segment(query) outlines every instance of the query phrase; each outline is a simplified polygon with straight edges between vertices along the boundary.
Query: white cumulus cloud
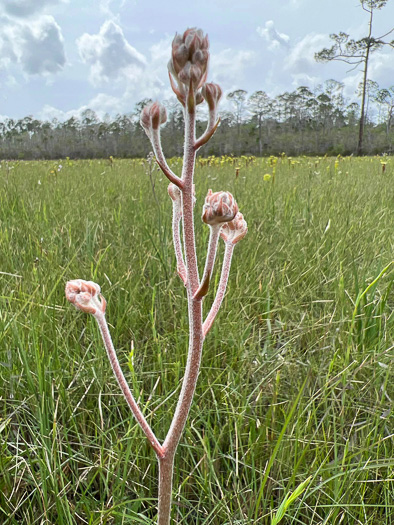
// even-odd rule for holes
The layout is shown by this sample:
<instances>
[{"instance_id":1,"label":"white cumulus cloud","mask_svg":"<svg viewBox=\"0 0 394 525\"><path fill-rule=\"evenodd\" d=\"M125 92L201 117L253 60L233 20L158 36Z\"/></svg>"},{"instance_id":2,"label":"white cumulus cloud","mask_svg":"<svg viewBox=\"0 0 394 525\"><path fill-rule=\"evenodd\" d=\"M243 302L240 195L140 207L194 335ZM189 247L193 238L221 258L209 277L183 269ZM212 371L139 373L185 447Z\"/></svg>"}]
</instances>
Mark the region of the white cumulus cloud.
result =
<instances>
[{"instance_id":1,"label":"white cumulus cloud","mask_svg":"<svg viewBox=\"0 0 394 525\"><path fill-rule=\"evenodd\" d=\"M270 20L266 22L264 27L258 27L257 32L262 38L268 42L268 49L272 51L282 48L287 48L289 45L290 37L284 33L280 33L276 30L274 22Z\"/></svg>"},{"instance_id":2,"label":"white cumulus cloud","mask_svg":"<svg viewBox=\"0 0 394 525\"><path fill-rule=\"evenodd\" d=\"M146 58L132 46L127 41L120 26L114 22L109 20L104 23L97 34L84 34L77 40L77 44L80 56L83 62L90 65L90 70L91 80L94 85L99 85L107 82L111 80L118 80L126 77L131 78L139 76L146 66Z\"/></svg>"},{"instance_id":3,"label":"white cumulus cloud","mask_svg":"<svg viewBox=\"0 0 394 525\"><path fill-rule=\"evenodd\" d=\"M17 46L20 62L24 71L31 75L50 73L55 73L61 70L64 66L66 61L64 47L64 43L60 27L52 16L43 16L35 23L22 26L20 30L20 38Z\"/></svg>"},{"instance_id":4,"label":"white cumulus cloud","mask_svg":"<svg viewBox=\"0 0 394 525\"><path fill-rule=\"evenodd\" d=\"M369 77L374 80L378 82L382 88L387 88L394 85L394 65L393 61L392 52L390 54L390 47L387 52L384 47L383 51L379 51L371 56L369 67Z\"/></svg>"},{"instance_id":5,"label":"white cumulus cloud","mask_svg":"<svg viewBox=\"0 0 394 525\"><path fill-rule=\"evenodd\" d=\"M314 57L315 53L321 50L321 49L329 44L329 39L328 35L323 34L309 33L292 47L285 62L285 68L295 74L303 74L314 73L319 69Z\"/></svg>"},{"instance_id":6,"label":"white cumulus cloud","mask_svg":"<svg viewBox=\"0 0 394 525\"><path fill-rule=\"evenodd\" d=\"M51 120L56 119L60 121L65 121L73 117L81 118L82 114L89 109L95 112L100 119L104 117L106 113L114 114L119 113L123 113L126 109L123 103L122 99L103 93L99 93L85 104L76 109L65 111L47 104L46 103L37 117L43 120Z\"/></svg>"},{"instance_id":7,"label":"white cumulus cloud","mask_svg":"<svg viewBox=\"0 0 394 525\"><path fill-rule=\"evenodd\" d=\"M1 54L0 65L4 67L8 67L12 64L16 64L21 66L23 72L29 75L41 75L56 73L64 67L66 60L64 46L64 41L60 27L52 16L44 15L28 23L22 22L12 22L7 18L3 16L0 32L0 52Z\"/></svg>"},{"instance_id":8,"label":"white cumulus cloud","mask_svg":"<svg viewBox=\"0 0 394 525\"><path fill-rule=\"evenodd\" d=\"M219 83L228 84L228 82L234 83L240 85L244 77L244 70L253 64L256 60L256 56L254 52L249 50L242 50L236 51L230 48L227 48L218 53L211 55L210 67L210 71L212 71L212 80Z\"/></svg>"},{"instance_id":9,"label":"white cumulus cloud","mask_svg":"<svg viewBox=\"0 0 394 525\"><path fill-rule=\"evenodd\" d=\"M1 26L0 35L0 67L4 69L8 68L13 62L17 62L17 56L14 49L15 45L15 41L14 32L10 26L6 17L0 17L0 28Z\"/></svg>"}]
</instances>

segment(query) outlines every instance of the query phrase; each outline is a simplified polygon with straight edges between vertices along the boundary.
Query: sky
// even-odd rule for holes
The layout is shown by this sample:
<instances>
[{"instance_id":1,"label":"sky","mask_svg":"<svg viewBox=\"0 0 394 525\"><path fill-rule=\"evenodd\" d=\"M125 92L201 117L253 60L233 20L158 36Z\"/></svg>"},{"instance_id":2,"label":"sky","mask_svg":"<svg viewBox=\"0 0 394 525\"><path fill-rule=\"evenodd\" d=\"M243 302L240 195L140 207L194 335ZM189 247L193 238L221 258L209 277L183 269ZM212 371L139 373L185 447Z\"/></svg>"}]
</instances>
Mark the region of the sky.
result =
<instances>
[{"instance_id":1,"label":"sky","mask_svg":"<svg viewBox=\"0 0 394 525\"><path fill-rule=\"evenodd\" d=\"M187 27L199 27L209 35L211 56L208 80L220 84L225 94L237 89L245 89L249 95L260 89L272 96L306 85L312 90L330 78L344 82L346 98L353 99L362 74L358 71L349 71L349 65L336 62L321 64L314 61L314 53L330 44L330 33L347 32L357 39L366 34L368 18L357 0L83 0L0 0L0 118L21 118L31 114L34 118L64 120L91 108L101 118L107 113L114 115L133 111L135 104L147 97L156 100L168 100L172 94L168 81L167 66L174 34L183 32ZM370 75L382 88L394 85L394 50L388 47L371 57ZM385 7L376 13L374 36L380 36L394 27L394 0L389 0Z\"/></svg>"}]
</instances>

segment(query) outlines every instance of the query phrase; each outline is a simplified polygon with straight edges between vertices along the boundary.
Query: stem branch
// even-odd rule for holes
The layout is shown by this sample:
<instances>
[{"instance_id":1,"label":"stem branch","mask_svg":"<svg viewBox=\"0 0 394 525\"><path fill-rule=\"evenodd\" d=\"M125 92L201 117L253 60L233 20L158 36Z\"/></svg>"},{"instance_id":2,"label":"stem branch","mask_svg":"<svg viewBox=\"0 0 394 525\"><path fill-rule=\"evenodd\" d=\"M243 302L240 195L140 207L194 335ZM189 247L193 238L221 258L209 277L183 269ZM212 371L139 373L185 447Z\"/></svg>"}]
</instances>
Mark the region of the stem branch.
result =
<instances>
[{"instance_id":1,"label":"stem branch","mask_svg":"<svg viewBox=\"0 0 394 525\"><path fill-rule=\"evenodd\" d=\"M220 233L221 225L210 226L210 236L208 246L208 250L203 276L201 280L201 284L194 296L195 299L201 299L206 294L208 290L209 282L213 269L216 257L217 247L218 242Z\"/></svg>"},{"instance_id":2,"label":"stem branch","mask_svg":"<svg viewBox=\"0 0 394 525\"><path fill-rule=\"evenodd\" d=\"M205 320L203 324L203 333L205 337L211 328L219 310L223 300L225 293L228 281L232 258L234 246L231 242L227 242L223 262L222 270L219 284L215 299L213 303L210 311Z\"/></svg>"},{"instance_id":3,"label":"stem branch","mask_svg":"<svg viewBox=\"0 0 394 525\"><path fill-rule=\"evenodd\" d=\"M152 129L150 137L151 138L151 142L157 162L164 174L169 180L180 188L182 187L182 183L180 178L174 174L168 165L163 152L161 144L160 135L160 128L156 129Z\"/></svg>"},{"instance_id":4,"label":"stem branch","mask_svg":"<svg viewBox=\"0 0 394 525\"><path fill-rule=\"evenodd\" d=\"M99 327L100 331L110 362L112 368L119 385L126 400L135 418L142 429L152 447L155 451L159 459L164 456L163 448L157 439L149 424L146 420L137 403L127 383L120 366L113 344L104 313L97 311L94 315Z\"/></svg>"},{"instance_id":5,"label":"stem branch","mask_svg":"<svg viewBox=\"0 0 394 525\"><path fill-rule=\"evenodd\" d=\"M172 225L173 241L174 249L176 257L177 265L177 270L178 274L186 286L187 278L186 268L185 264L182 250L180 234L180 223L182 216L182 212L179 205L177 203L173 203L173 212Z\"/></svg>"}]
</instances>

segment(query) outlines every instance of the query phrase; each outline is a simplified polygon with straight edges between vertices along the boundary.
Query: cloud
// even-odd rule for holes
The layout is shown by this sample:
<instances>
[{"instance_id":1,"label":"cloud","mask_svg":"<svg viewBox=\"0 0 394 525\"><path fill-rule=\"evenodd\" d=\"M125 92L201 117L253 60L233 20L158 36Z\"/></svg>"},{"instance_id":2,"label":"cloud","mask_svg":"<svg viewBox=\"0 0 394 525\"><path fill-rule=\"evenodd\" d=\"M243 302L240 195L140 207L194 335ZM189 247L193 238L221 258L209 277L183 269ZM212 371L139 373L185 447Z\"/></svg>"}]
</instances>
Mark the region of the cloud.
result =
<instances>
[{"instance_id":1,"label":"cloud","mask_svg":"<svg viewBox=\"0 0 394 525\"><path fill-rule=\"evenodd\" d=\"M211 55L211 66L210 70L212 71L215 81L222 83L235 82L239 85L244 76L244 70L255 62L256 56L253 51L245 50L235 51L231 48L227 48L216 54Z\"/></svg>"},{"instance_id":2,"label":"cloud","mask_svg":"<svg viewBox=\"0 0 394 525\"><path fill-rule=\"evenodd\" d=\"M114 90L116 94L104 92L100 92L80 107L64 110L48 105L43 106L38 118L51 120L54 118L63 121L75 116L79 117L88 108L94 110L101 120L107 112L112 115L132 112L134 104L145 98L164 100L174 96L168 81L167 63L169 58L172 38L166 37L151 46L143 65L137 76L130 76L128 67L119 71L119 82L106 84L105 89Z\"/></svg>"},{"instance_id":3,"label":"cloud","mask_svg":"<svg viewBox=\"0 0 394 525\"><path fill-rule=\"evenodd\" d=\"M294 43L290 41L276 50L275 56L272 58L270 66L266 67L265 80L265 89L271 96L275 96L291 87L295 88L301 85L306 85L312 88L315 87L322 82L324 78L336 78L332 65L322 64L317 63L314 58L314 53L318 51L329 43L329 36L324 34L308 33L300 40Z\"/></svg>"},{"instance_id":4,"label":"cloud","mask_svg":"<svg viewBox=\"0 0 394 525\"><path fill-rule=\"evenodd\" d=\"M387 88L393 85L394 71L394 66L392 62L392 57L387 53L378 53L374 54L369 65L369 72L368 76L370 80L377 82L380 88ZM357 95L359 86L363 79L363 73L361 69L353 71L351 75L346 75L343 80L344 86L344 95L353 100L361 101Z\"/></svg>"},{"instance_id":5,"label":"cloud","mask_svg":"<svg viewBox=\"0 0 394 525\"><path fill-rule=\"evenodd\" d=\"M152 62L159 64L163 64L167 69L167 64L170 58L171 54L172 46L171 46L173 38L167 38L161 40L155 44L152 45L150 49L151 56Z\"/></svg>"},{"instance_id":6,"label":"cloud","mask_svg":"<svg viewBox=\"0 0 394 525\"><path fill-rule=\"evenodd\" d=\"M76 109L65 111L46 104L38 115L39 119L50 121L54 119L61 121L65 121L73 117L81 118L82 113L88 109L94 111L101 120L104 117L106 113L114 114L119 113L123 113L125 109L121 99L104 93L99 93L87 103Z\"/></svg>"},{"instance_id":7,"label":"cloud","mask_svg":"<svg viewBox=\"0 0 394 525\"><path fill-rule=\"evenodd\" d=\"M359 84L362 80L363 76L362 72L358 71L360 72L355 72L351 75L345 76L342 81L344 86L344 95L350 99L359 101L356 95L357 89Z\"/></svg>"},{"instance_id":8,"label":"cloud","mask_svg":"<svg viewBox=\"0 0 394 525\"><path fill-rule=\"evenodd\" d=\"M382 88L387 88L394 85L394 66L392 54L389 49L389 51L382 51L374 53L371 57L369 65L369 78L370 78L378 82Z\"/></svg>"},{"instance_id":9,"label":"cloud","mask_svg":"<svg viewBox=\"0 0 394 525\"><path fill-rule=\"evenodd\" d=\"M19 52L19 61L24 71L30 75L35 75L51 73L55 73L61 70L64 66L66 62L63 37L59 26L52 16L43 16L35 23L22 26L20 31Z\"/></svg>"},{"instance_id":10,"label":"cloud","mask_svg":"<svg viewBox=\"0 0 394 525\"><path fill-rule=\"evenodd\" d=\"M258 27L256 31L259 35L269 43L268 49L272 51L282 48L288 48L289 44L290 38L289 36L283 33L279 33L275 28L274 21L270 20L265 23L265 27Z\"/></svg>"},{"instance_id":11,"label":"cloud","mask_svg":"<svg viewBox=\"0 0 394 525\"><path fill-rule=\"evenodd\" d=\"M56 73L64 67L66 61L63 36L60 28L52 16L48 16L44 15L33 21L28 23L16 22L12 22L6 17L2 17L1 21L0 42L0 66L7 68L12 64L16 64L20 65L24 73L31 75L42 75Z\"/></svg>"},{"instance_id":12,"label":"cloud","mask_svg":"<svg viewBox=\"0 0 394 525\"><path fill-rule=\"evenodd\" d=\"M302 84L311 85L315 85L323 81L324 78L339 78L345 83L345 95L354 100L354 93L357 89L358 84L362 79L361 67L350 72L351 66L335 60L325 64L317 63L314 58L315 53L324 47L328 47L331 42L328 34L314 33L310 33L305 36L287 51L284 61L283 73L291 76L293 85L298 85ZM394 64L390 52L383 50L375 53L371 56L369 64L369 78L375 80L383 87L387 87L393 84L394 72Z\"/></svg>"},{"instance_id":13,"label":"cloud","mask_svg":"<svg viewBox=\"0 0 394 525\"><path fill-rule=\"evenodd\" d=\"M115 17L114 12L114 10L120 11L125 5L126 4L126 0L100 0L100 11L106 16L110 16L111 18ZM112 4L116 4L113 7Z\"/></svg>"},{"instance_id":14,"label":"cloud","mask_svg":"<svg viewBox=\"0 0 394 525\"><path fill-rule=\"evenodd\" d=\"M90 65L90 74L91 82L95 85L99 85L113 80L117 80L127 77L138 77L144 69L146 65L146 58L128 43L119 25L112 21L106 21L102 26L98 34L91 35L86 33L81 36L77 41L77 45L82 61Z\"/></svg>"},{"instance_id":15,"label":"cloud","mask_svg":"<svg viewBox=\"0 0 394 525\"><path fill-rule=\"evenodd\" d=\"M108 84L109 71L103 80L104 69L100 73L98 80L105 82L105 90L110 92L101 92L92 98L83 106L63 111L48 105L43 108L39 118L65 120L74 115L80 116L82 112L88 108L94 110L99 117L103 118L105 114L127 113L131 111L136 103L145 98L157 99L163 101L174 97L168 81L167 63L170 56L172 37L167 36L151 46L146 56L137 61L137 66L134 66L135 58L133 53L130 61L136 72L134 76L130 74L129 61L129 54L126 55L127 60L121 61L121 67L116 67L112 75L120 81ZM228 87L229 81L234 89L240 86L233 83L243 82L245 69L256 62L256 56L254 52L246 50L238 51L229 48L211 56L211 68L213 76L212 80ZM102 36L107 34L104 26L97 35L86 35L90 37L85 41L85 34L78 42L84 61L94 69L93 74L97 74L98 67L103 68L103 55L101 51L103 47L103 41L112 40ZM124 38L123 33L120 32L122 45L131 47ZM121 29L117 25L111 22L112 26ZM95 63L99 62L99 66Z\"/></svg>"},{"instance_id":16,"label":"cloud","mask_svg":"<svg viewBox=\"0 0 394 525\"><path fill-rule=\"evenodd\" d=\"M15 33L9 25L7 17L0 17L0 25L1 29L0 36L0 68L5 69L9 67L13 62L17 62L18 58L15 52Z\"/></svg>"},{"instance_id":17,"label":"cloud","mask_svg":"<svg viewBox=\"0 0 394 525\"><path fill-rule=\"evenodd\" d=\"M63 122L67 120L73 116L77 116L75 112L67 112L46 104L42 109L42 110L37 113L37 119L45 121L50 121L56 119Z\"/></svg>"},{"instance_id":18,"label":"cloud","mask_svg":"<svg viewBox=\"0 0 394 525\"><path fill-rule=\"evenodd\" d=\"M314 54L329 43L329 36L324 34L309 33L301 40L292 47L285 61L285 69L295 74L307 74L314 73L319 69L314 57Z\"/></svg>"},{"instance_id":19,"label":"cloud","mask_svg":"<svg viewBox=\"0 0 394 525\"><path fill-rule=\"evenodd\" d=\"M11 16L24 18L35 14L43 10L47 6L54 5L58 4L62 2L66 2L69 0L0 0L0 5L3 9L6 14Z\"/></svg>"}]
</instances>

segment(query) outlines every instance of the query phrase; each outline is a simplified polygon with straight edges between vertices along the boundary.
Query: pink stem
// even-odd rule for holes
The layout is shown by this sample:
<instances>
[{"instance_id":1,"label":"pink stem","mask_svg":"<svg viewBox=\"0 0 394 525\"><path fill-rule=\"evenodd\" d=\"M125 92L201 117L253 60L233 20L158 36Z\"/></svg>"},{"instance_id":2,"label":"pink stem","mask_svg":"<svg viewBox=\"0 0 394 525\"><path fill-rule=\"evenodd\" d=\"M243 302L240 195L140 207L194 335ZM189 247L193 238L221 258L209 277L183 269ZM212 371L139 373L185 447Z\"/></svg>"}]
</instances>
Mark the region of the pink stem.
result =
<instances>
[{"instance_id":1,"label":"pink stem","mask_svg":"<svg viewBox=\"0 0 394 525\"><path fill-rule=\"evenodd\" d=\"M183 231L187 277L188 306L190 323L189 324L189 349L186 367L180 395L171 426L163 445L164 451L175 451L184 428L193 398L198 375L203 341L202 322L202 308L201 301L193 300L193 296L199 286L199 282L195 240L193 211L194 207L193 196L193 180L195 160L195 152L194 148L195 138L195 111L185 110L185 142L182 180L184 184L182 192L182 205Z\"/></svg>"},{"instance_id":2,"label":"pink stem","mask_svg":"<svg viewBox=\"0 0 394 525\"><path fill-rule=\"evenodd\" d=\"M221 225L210 226L210 236L209 240L207 256L204 271L203 276L201 280L201 284L198 290L195 295L195 297L198 296L201 289L205 284L207 279L210 279L213 269L216 257L217 247L218 242L220 233Z\"/></svg>"},{"instance_id":3,"label":"pink stem","mask_svg":"<svg viewBox=\"0 0 394 525\"><path fill-rule=\"evenodd\" d=\"M205 337L211 328L219 310L223 300L225 293L228 281L230 270L234 246L231 242L227 242L226 246L222 269L220 280L216 296L213 303L210 311L206 319L203 324L203 333Z\"/></svg>"},{"instance_id":4,"label":"pink stem","mask_svg":"<svg viewBox=\"0 0 394 525\"><path fill-rule=\"evenodd\" d=\"M183 238L184 242L187 277L187 289L189 320L189 347L186 367L180 395L170 428L163 444L164 458L159 458L159 486L158 525L168 525L170 519L173 464L176 449L184 429L193 399L200 367L202 348L204 338L202 327L202 301L194 300L193 296L199 286L198 269L195 242L193 210L194 206L193 199L193 179L195 160L195 109L191 103L185 110L185 138L184 159L182 179L183 184L182 193ZM187 99L191 98L190 91Z\"/></svg>"},{"instance_id":5,"label":"pink stem","mask_svg":"<svg viewBox=\"0 0 394 525\"><path fill-rule=\"evenodd\" d=\"M174 454L170 455L170 456L159 459L159 490L158 499L159 503L158 508L158 525L169 525L171 514L172 490L172 485L174 465Z\"/></svg>"},{"instance_id":6,"label":"pink stem","mask_svg":"<svg viewBox=\"0 0 394 525\"><path fill-rule=\"evenodd\" d=\"M172 223L173 241L177 264L177 270L178 274L186 286L187 279L186 268L183 256L180 234L180 223L182 216L182 212L179 205L175 202L173 202L173 214Z\"/></svg>"},{"instance_id":7,"label":"pink stem","mask_svg":"<svg viewBox=\"0 0 394 525\"><path fill-rule=\"evenodd\" d=\"M211 110L209 111L207 128L206 129L202 136L198 139L197 140L195 146L196 151L203 145L208 141L216 130L216 128L219 122L215 119L217 114L216 109L215 110Z\"/></svg>"},{"instance_id":8,"label":"pink stem","mask_svg":"<svg viewBox=\"0 0 394 525\"><path fill-rule=\"evenodd\" d=\"M126 400L135 418L141 427L153 449L154 449L159 460L164 456L164 451L162 446L159 442L156 437L137 404L132 394L121 369L112 341L105 316L101 311L97 310L94 316L98 324L103 341L114 373L119 385Z\"/></svg>"},{"instance_id":9,"label":"pink stem","mask_svg":"<svg viewBox=\"0 0 394 525\"><path fill-rule=\"evenodd\" d=\"M182 185L181 180L178 176L175 175L169 167L166 160L162 150L160 135L160 129L151 129L151 143L157 160L160 167L169 180L175 184L179 187Z\"/></svg>"}]
</instances>

